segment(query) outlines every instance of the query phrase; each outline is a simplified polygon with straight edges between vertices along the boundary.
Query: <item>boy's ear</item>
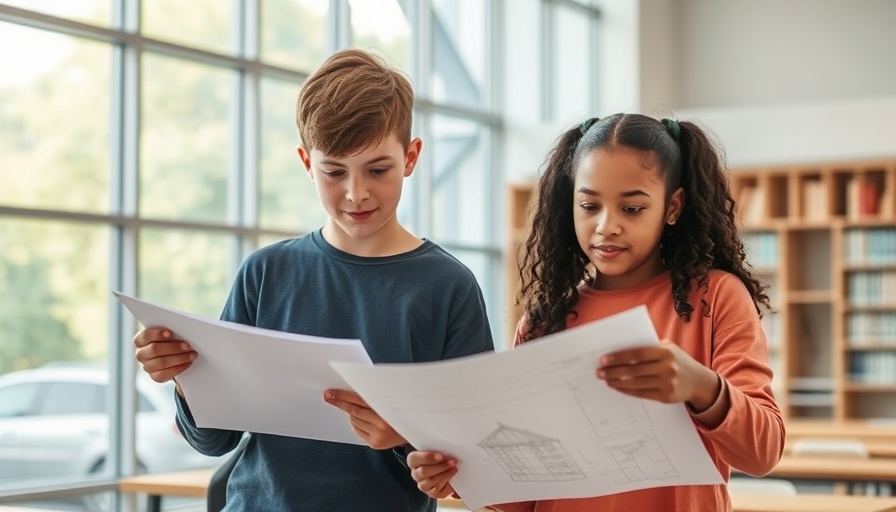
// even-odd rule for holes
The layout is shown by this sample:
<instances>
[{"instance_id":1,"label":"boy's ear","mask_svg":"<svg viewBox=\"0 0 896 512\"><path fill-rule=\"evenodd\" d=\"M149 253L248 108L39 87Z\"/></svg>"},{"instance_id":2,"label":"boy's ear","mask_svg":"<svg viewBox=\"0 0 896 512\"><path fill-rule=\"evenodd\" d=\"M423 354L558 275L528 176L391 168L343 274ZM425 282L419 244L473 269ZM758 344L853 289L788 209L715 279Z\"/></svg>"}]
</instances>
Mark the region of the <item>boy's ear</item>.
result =
<instances>
[{"instance_id":1,"label":"boy's ear","mask_svg":"<svg viewBox=\"0 0 896 512\"><path fill-rule=\"evenodd\" d=\"M309 177L313 181L314 179L313 174L311 171L311 165L310 156L303 146L297 146L297 152L299 157L302 162Z\"/></svg>"},{"instance_id":2,"label":"boy's ear","mask_svg":"<svg viewBox=\"0 0 896 512\"><path fill-rule=\"evenodd\" d=\"M413 172L422 148L422 140L419 138L415 138L409 143L406 155L404 177L409 177Z\"/></svg>"},{"instance_id":3,"label":"boy's ear","mask_svg":"<svg viewBox=\"0 0 896 512\"><path fill-rule=\"evenodd\" d=\"M666 219L666 224L675 224L681 215L684 206L685 196L684 189L680 187L674 191L670 199L667 210Z\"/></svg>"}]
</instances>

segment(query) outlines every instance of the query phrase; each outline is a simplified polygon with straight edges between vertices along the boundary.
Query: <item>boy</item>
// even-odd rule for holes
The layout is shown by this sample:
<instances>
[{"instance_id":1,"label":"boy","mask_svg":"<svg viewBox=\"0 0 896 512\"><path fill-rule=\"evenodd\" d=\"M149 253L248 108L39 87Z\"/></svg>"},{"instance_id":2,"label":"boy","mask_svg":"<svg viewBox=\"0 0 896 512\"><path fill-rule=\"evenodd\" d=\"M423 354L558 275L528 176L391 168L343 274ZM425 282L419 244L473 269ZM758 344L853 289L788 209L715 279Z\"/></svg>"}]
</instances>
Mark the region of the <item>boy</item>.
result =
<instances>
[{"instance_id":1,"label":"boy","mask_svg":"<svg viewBox=\"0 0 896 512\"><path fill-rule=\"evenodd\" d=\"M412 174L423 143L410 137L413 91L406 78L371 55L358 50L345 50L332 55L304 84L297 103L297 124L302 143L297 151L329 217L323 229L257 250L242 264L221 317L226 320L278 330L332 337L360 338L373 362L420 362L452 358L494 349L481 293L472 272L432 242L415 237L398 223L396 212L404 178ZM228 482L226 511L435 511L436 503L418 490L403 460L407 442L351 391L326 390L324 400L348 412L353 429L370 447L253 433ZM184 340L172 340L169 330L151 327L135 335L136 358L155 381L168 381L189 367L196 355ZM196 427L183 393L178 389L177 423L189 443L202 453L218 456L233 450L244 433Z\"/></svg>"}]
</instances>

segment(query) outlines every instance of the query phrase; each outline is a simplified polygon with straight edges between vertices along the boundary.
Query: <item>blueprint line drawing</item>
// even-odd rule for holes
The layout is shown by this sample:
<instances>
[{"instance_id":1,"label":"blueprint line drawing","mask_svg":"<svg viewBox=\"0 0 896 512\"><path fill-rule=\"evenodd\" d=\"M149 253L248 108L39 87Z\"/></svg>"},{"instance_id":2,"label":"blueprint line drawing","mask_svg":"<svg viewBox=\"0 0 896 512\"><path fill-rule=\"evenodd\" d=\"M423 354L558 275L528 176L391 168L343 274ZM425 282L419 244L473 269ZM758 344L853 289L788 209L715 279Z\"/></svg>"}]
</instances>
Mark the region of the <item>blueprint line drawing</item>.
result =
<instances>
[{"instance_id":1,"label":"blueprint line drawing","mask_svg":"<svg viewBox=\"0 0 896 512\"><path fill-rule=\"evenodd\" d=\"M680 475L664 451L660 442L653 431L646 431L628 437L615 439L612 443L605 446L616 461L630 482L649 480L663 480L676 478Z\"/></svg>"},{"instance_id":2,"label":"blueprint line drawing","mask_svg":"<svg viewBox=\"0 0 896 512\"><path fill-rule=\"evenodd\" d=\"M559 440L521 429L509 427L501 424L477 445L482 448L498 463L511 479L518 482L533 481L555 481L580 480L586 477Z\"/></svg>"}]
</instances>

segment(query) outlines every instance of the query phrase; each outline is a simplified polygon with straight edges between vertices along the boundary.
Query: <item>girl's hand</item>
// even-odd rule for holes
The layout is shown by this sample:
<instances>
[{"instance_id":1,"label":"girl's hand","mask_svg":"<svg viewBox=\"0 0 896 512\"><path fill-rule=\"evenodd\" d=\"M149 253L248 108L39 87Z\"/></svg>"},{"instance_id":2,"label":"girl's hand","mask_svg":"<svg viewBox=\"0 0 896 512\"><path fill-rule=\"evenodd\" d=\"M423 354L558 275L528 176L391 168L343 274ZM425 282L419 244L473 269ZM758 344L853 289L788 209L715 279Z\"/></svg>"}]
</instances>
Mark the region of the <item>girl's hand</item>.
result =
<instances>
[{"instance_id":1,"label":"girl's hand","mask_svg":"<svg viewBox=\"0 0 896 512\"><path fill-rule=\"evenodd\" d=\"M355 433L372 448L380 450L392 448L408 444L406 440L400 435L373 410L369 406L359 395L351 391L343 390L327 390L324 394L324 401L349 414L351 425Z\"/></svg>"},{"instance_id":2,"label":"girl's hand","mask_svg":"<svg viewBox=\"0 0 896 512\"><path fill-rule=\"evenodd\" d=\"M439 499L451 496L455 492L449 482L457 472L457 460L447 457L440 452L430 451L414 451L407 456L407 463L411 470L412 477L417 483L418 488L432 498Z\"/></svg>"},{"instance_id":3,"label":"girl's hand","mask_svg":"<svg viewBox=\"0 0 896 512\"><path fill-rule=\"evenodd\" d=\"M622 350L604 355L596 372L598 378L606 381L609 386L627 395L669 403L688 402L691 408L697 412L705 410L713 404L721 391L721 382L717 374L696 361L692 357L671 341L663 340L659 345Z\"/></svg>"}]
</instances>

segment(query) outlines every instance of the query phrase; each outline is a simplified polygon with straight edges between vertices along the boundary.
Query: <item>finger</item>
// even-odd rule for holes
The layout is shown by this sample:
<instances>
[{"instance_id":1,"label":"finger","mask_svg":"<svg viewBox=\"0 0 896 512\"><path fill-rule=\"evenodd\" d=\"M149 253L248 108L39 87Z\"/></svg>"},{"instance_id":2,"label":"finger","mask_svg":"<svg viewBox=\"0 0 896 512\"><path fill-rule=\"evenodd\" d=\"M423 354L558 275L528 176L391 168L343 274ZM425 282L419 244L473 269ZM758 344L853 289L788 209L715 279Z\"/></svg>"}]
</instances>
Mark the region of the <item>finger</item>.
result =
<instances>
[{"instance_id":1,"label":"finger","mask_svg":"<svg viewBox=\"0 0 896 512\"><path fill-rule=\"evenodd\" d=\"M422 451L416 450L409 453L406 459L408 466L412 468L412 469L426 465L437 464L444 461L447 457L443 453L436 451Z\"/></svg>"},{"instance_id":2,"label":"finger","mask_svg":"<svg viewBox=\"0 0 896 512\"><path fill-rule=\"evenodd\" d=\"M653 361L661 358L665 349L655 345L650 346L631 348L605 354L600 360L600 365L603 367L618 365L634 364L645 361Z\"/></svg>"},{"instance_id":3,"label":"finger","mask_svg":"<svg viewBox=\"0 0 896 512\"><path fill-rule=\"evenodd\" d=\"M147 328L142 330L135 335L133 340L136 347L139 348L148 345L157 341L169 341L173 340L173 334L169 329L162 327L155 327L151 328Z\"/></svg>"},{"instance_id":4,"label":"finger","mask_svg":"<svg viewBox=\"0 0 896 512\"><path fill-rule=\"evenodd\" d=\"M144 370L148 373L153 373L164 370L180 367L186 364L192 363L197 357L197 353L192 351L188 352L182 352L171 355L159 356L154 355L148 352L138 352L135 357L141 364Z\"/></svg>"},{"instance_id":5,"label":"finger","mask_svg":"<svg viewBox=\"0 0 896 512\"><path fill-rule=\"evenodd\" d=\"M447 459L444 461L439 463L420 466L412 469L412 476L416 482L423 482L429 480L433 481L439 480L440 476L456 468L457 463L455 459Z\"/></svg>"},{"instance_id":6,"label":"finger","mask_svg":"<svg viewBox=\"0 0 896 512\"><path fill-rule=\"evenodd\" d=\"M145 367L144 369L155 382L166 382L173 379L191 366L192 363L186 363L178 366L170 367L155 371L147 371Z\"/></svg>"},{"instance_id":7,"label":"finger","mask_svg":"<svg viewBox=\"0 0 896 512\"><path fill-rule=\"evenodd\" d=\"M444 498L451 494L453 490L449 484L450 480L457 474L457 468L451 468L451 469L440 474L432 478L418 482L418 488L428 495L434 498Z\"/></svg>"},{"instance_id":8,"label":"finger","mask_svg":"<svg viewBox=\"0 0 896 512\"><path fill-rule=\"evenodd\" d=\"M169 356L187 355L191 354L195 355L196 353L185 341L158 341L136 349L135 356L138 360L142 362L157 358Z\"/></svg>"},{"instance_id":9,"label":"finger","mask_svg":"<svg viewBox=\"0 0 896 512\"><path fill-rule=\"evenodd\" d=\"M371 423L377 422L380 418L372 410L350 402L330 398L330 392L325 392L324 401L338 408L349 414L350 416L359 418Z\"/></svg>"},{"instance_id":10,"label":"finger","mask_svg":"<svg viewBox=\"0 0 896 512\"><path fill-rule=\"evenodd\" d=\"M350 415L350 422L353 426L363 430L369 433L372 433L379 430L383 430L382 426L366 421L356 416Z\"/></svg>"},{"instance_id":11,"label":"finger","mask_svg":"<svg viewBox=\"0 0 896 512\"><path fill-rule=\"evenodd\" d=\"M617 366L602 367L597 370L597 377L608 381L615 380L631 380L646 377L655 377L665 375L674 375L675 371L667 362L648 362L643 363Z\"/></svg>"},{"instance_id":12,"label":"finger","mask_svg":"<svg viewBox=\"0 0 896 512\"><path fill-rule=\"evenodd\" d=\"M365 408L370 409L369 405L356 393L348 390L328 389L325 394L335 400L339 400L351 403Z\"/></svg>"},{"instance_id":13,"label":"finger","mask_svg":"<svg viewBox=\"0 0 896 512\"><path fill-rule=\"evenodd\" d=\"M655 390L669 389L672 387L662 379L653 376L649 377L640 377L629 379L620 379L607 381L608 385L613 388L620 391Z\"/></svg>"}]
</instances>

